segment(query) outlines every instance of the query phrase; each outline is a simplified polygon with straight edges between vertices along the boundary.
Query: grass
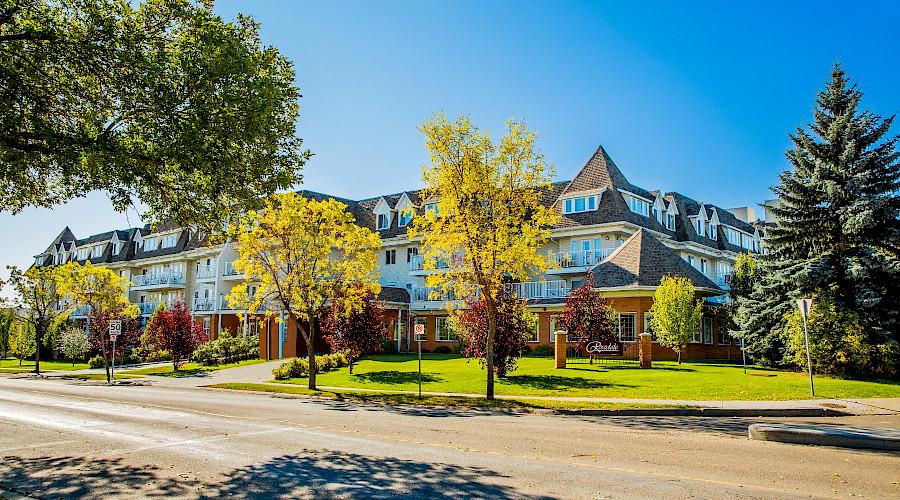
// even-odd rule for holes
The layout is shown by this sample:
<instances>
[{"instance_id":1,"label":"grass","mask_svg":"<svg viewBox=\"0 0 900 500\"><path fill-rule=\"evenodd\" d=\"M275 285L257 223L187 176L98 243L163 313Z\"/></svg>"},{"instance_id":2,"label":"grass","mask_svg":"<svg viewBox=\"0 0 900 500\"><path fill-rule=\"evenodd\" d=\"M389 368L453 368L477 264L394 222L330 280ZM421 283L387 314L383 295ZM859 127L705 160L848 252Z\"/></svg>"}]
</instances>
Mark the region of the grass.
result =
<instances>
[{"instance_id":1,"label":"grass","mask_svg":"<svg viewBox=\"0 0 900 500\"><path fill-rule=\"evenodd\" d=\"M33 371L35 367L35 363L33 359L23 360L20 366L18 358L9 358L0 360L0 373L20 373ZM66 371L85 369L89 368L88 363L75 363L73 367L72 362L62 361L50 361L40 360L41 371L59 370Z\"/></svg>"},{"instance_id":2,"label":"grass","mask_svg":"<svg viewBox=\"0 0 900 500\"><path fill-rule=\"evenodd\" d=\"M138 375L148 375L172 377L179 377L190 376L223 369L249 365L265 362L265 360L247 360L226 364L209 366L194 362L185 363L181 365L178 371L174 371L173 364L168 364L161 366L123 371L122 374Z\"/></svg>"},{"instance_id":3,"label":"grass","mask_svg":"<svg viewBox=\"0 0 900 500\"><path fill-rule=\"evenodd\" d=\"M431 406L445 406L479 408L494 408L503 409L516 408L539 409L613 409L636 408L689 408L693 406L680 405L643 404L542 400L524 398L487 400L483 398L424 395L421 399L415 394L384 393L361 391L334 391L330 390L312 391L307 388L289 385L254 384L250 383L225 383L208 386L215 388L276 393L304 395L330 399L359 401L370 403L399 404L407 404Z\"/></svg>"},{"instance_id":4,"label":"grass","mask_svg":"<svg viewBox=\"0 0 900 500\"><path fill-rule=\"evenodd\" d=\"M106 380L106 376L105 372L103 373L79 374L64 375L62 379L81 380ZM137 375L119 374L118 372L114 374L114 379L118 380L121 379L125 379L142 378L141 376Z\"/></svg>"},{"instance_id":5,"label":"grass","mask_svg":"<svg viewBox=\"0 0 900 500\"><path fill-rule=\"evenodd\" d=\"M634 365L571 364L565 369L553 369L553 358L525 357L518 361L518 368L503 379L496 379L495 394L515 396L554 396L644 399L703 400L793 400L810 398L807 374L768 369L754 366L748 367L748 375L744 375L742 365L698 361L679 364L673 361L654 361L651 369L641 369ZM378 356L361 360L354 365L354 374L345 368L317 375L317 385L324 386L389 390L417 390L417 358L399 354ZM422 371L422 391L483 394L485 390L485 373L477 360L468 360L459 356L423 354ZM900 397L900 382L850 380L825 376L815 376L816 398ZM290 384L307 385L307 378L282 381Z\"/></svg>"}]
</instances>

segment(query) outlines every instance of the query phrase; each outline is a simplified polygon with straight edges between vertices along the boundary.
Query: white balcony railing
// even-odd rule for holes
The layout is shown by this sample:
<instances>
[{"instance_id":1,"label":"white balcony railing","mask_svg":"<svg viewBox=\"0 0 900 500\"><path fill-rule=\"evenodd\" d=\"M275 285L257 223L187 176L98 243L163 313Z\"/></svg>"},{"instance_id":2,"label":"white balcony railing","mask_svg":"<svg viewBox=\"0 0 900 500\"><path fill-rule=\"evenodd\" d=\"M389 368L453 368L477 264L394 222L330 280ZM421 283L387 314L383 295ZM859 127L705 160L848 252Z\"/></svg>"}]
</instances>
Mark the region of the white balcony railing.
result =
<instances>
[{"instance_id":1,"label":"white balcony railing","mask_svg":"<svg viewBox=\"0 0 900 500\"><path fill-rule=\"evenodd\" d=\"M602 248L602 249L583 251L550 253L551 261L555 263L558 268L582 268L595 266L611 255L617 248Z\"/></svg>"},{"instance_id":2,"label":"white balcony railing","mask_svg":"<svg viewBox=\"0 0 900 500\"><path fill-rule=\"evenodd\" d=\"M448 258L439 259L435 264L434 268L439 270L442 269L447 269L460 263L461 263L464 258L464 252L455 252ZM425 270L425 255L414 255L410 257L409 268L410 271L421 271Z\"/></svg>"},{"instance_id":3,"label":"white balcony railing","mask_svg":"<svg viewBox=\"0 0 900 500\"><path fill-rule=\"evenodd\" d=\"M139 287L163 285L172 284L181 285L185 284L185 280L184 273L180 271L173 271L166 273L157 273L142 275L137 275L132 278L133 287Z\"/></svg>"},{"instance_id":4,"label":"white balcony railing","mask_svg":"<svg viewBox=\"0 0 900 500\"><path fill-rule=\"evenodd\" d=\"M212 265L202 265L198 267L197 278L200 279L208 279L216 277L216 266Z\"/></svg>"},{"instance_id":5,"label":"white balcony railing","mask_svg":"<svg viewBox=\"0 0 900 500\"><path fill-rule=\"evenodd\" d=\"M74 309L70 314L70 316L80 316L82 317L87 316L91 309L91 306L83 305L82 306L78 306L74 308Z\"/></svg>"},{"instance_id":6,"label":"white balcony railing","mask_svg":"<svg viewBox=\"0 0 900 500\"><path fill-rule=\"evenodd\" d=\"M533 299L540 299L563 298L567 297L570 291L565 280L557 280L553 281L542 281L511 283L506 285L507 289L512 291L513 294L520 298Z\"/></svg>"},{"instance_id":7,"label":"white balcony railing","mask_svg":"<svg viewBox=\"0 0 900 500\"><path fill-rule=\"evenodd\" d=\"M215 311L215 301L210 298L193 298L192 311Z\"/></svg>"},{"instance_id":8,"label":"white balcony railing","mask_svg":"<svg viewBox=\"0 0 900 500\"><path fill-rule=\"evenodd\" d=\"M243 274L236 269L233 261L226 263L224 271L222 276L240 276Z\"/></svg>"},{"instance_id":9,"label":"white balcony railing","mask_svg":"<svg viewBox=\"0 0 900 500\"><path fill-rule=\"evenodd\" d=\"M152 315L157 308L160 304L160 302L154 302L144 302L136 304L140 310L141 315Z\"/></svg>"},{"instance_id":10,"label":"white balcony railing","mask_svg":"<svg viewBox=\"0 0 900 500\"><path fill-rule=\"evenodd\" d=\"M464 297L461 297L453 291L443 291L439 289L433 289L430 287L419 287L413 289L410 293L412 302L443 301L447 301L464 300Z\"/></svg>"}]
</instances>

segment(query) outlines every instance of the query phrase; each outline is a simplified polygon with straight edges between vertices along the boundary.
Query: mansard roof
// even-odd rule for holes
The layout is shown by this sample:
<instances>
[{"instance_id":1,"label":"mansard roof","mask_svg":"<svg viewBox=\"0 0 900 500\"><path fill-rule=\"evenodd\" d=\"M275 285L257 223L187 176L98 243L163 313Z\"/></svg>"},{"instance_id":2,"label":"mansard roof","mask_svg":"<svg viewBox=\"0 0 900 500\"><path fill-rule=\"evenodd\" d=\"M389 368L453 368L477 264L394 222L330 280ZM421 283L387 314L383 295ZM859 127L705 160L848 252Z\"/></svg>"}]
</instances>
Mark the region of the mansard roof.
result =
<instances>
[{"instance_id":1,"label":"mansard roof","mask_svg":"<svg viewBox=\"0 0 900 500\"><path fill-rule=\"evenodd\" d=\"M42 254L49 253L55 253L57 250L57 246L61 243L69 242L77 240L75 236L68 226L66 226L53 241Z\"/></svg>"},{"instance_id":2,"label":"mansard roof","mask_svg":"<svg viewBox=\"0 0 900 500\"><path fill-rule=\"evenodd\" d=\"M646 234L644 230L640 229L611 254L608 258L592 269L593 279L593 286L601 288L642 287L658 287L663 276L671 276L687 278L697 287L715 295L724 293L719 287L702 273L693 267L654 237Z\"/></svg>"}]
</instances>

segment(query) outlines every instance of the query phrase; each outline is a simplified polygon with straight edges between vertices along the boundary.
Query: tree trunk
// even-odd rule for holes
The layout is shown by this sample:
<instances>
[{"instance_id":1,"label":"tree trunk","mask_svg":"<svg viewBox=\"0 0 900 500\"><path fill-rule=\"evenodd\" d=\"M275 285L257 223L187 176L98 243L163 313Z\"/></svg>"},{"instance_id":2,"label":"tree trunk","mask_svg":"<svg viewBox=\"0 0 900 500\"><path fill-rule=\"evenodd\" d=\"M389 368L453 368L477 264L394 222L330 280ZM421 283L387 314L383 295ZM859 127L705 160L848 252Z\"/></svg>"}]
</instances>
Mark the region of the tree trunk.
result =
<instances>
[{"instance_id":1,"label":"tree trunk","mask_svg":"<svg viewBox=\"0 0 900 500\"><path fill-rule=\"evenodd\" d=\"M35 359L36 366L35 367L35 373L40 375L40 350L44 327L42 322L38 322L35 329L35 340L36 344Z\"/></svg>"},{"instance_id":2,"label":"tree trunk","mask_svg":"<svg viewBox=\"0 0 900 500\"><path fill-rule=\"evenodd\" d=\"M678 361L677 361L679 365L680 365L682 361L681 359L682 353L680 349L678 352Z\"/></svg>"},{"instance_id":3,"label":"tree trunk","mask_svg":"<svg viewBox=\"0 0 900 500\"><path fill-rule=\"evenodd\" d=\"M485 296L488 315L488 331L486 340L485 359L487 370L486 398L489 400L494 400L494 365L493 361L494 353L493 347L496 328L496 304L493 299L486 294Z\"/></svg>"},{"instance_id":4,"label":"tree trunk","mask_svg":"<svg viewBox=\"0 0 900 500\"><path fill-rule=\"evenodd\" d=\"M316 374L317 368L315 360L315 356L313 343L310 337L305 338L308 356L309 368L309 381L308 388L311 390L316 390Z\"/></svg>"}]
</instances>

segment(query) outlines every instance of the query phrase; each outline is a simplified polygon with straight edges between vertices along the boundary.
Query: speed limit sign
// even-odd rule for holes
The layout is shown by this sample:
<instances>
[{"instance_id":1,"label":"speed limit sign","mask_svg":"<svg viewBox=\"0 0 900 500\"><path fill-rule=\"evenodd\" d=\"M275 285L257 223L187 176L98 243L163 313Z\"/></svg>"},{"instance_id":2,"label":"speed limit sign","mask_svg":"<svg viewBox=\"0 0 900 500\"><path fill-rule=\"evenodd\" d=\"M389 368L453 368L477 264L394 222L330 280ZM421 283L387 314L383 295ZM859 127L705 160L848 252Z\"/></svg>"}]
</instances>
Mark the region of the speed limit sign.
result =
<instances>
[{"instance_id":1,"label":"speed limit sign","mask_svg":"<svg viewBox=\"0 0 900 500\"><path fill-rule=\"evenodd\" d=\"M120 335L122 330L122 324L121 320L114 320L110 321L109 328L109 334L112 340Z\"/></svg>"}]
</instances>

